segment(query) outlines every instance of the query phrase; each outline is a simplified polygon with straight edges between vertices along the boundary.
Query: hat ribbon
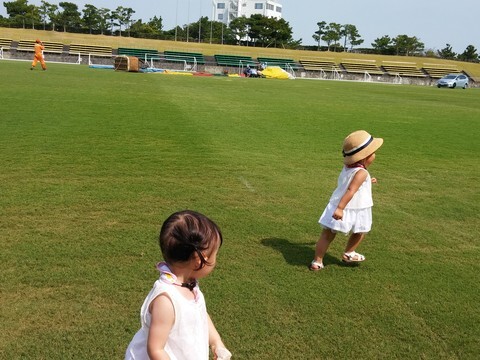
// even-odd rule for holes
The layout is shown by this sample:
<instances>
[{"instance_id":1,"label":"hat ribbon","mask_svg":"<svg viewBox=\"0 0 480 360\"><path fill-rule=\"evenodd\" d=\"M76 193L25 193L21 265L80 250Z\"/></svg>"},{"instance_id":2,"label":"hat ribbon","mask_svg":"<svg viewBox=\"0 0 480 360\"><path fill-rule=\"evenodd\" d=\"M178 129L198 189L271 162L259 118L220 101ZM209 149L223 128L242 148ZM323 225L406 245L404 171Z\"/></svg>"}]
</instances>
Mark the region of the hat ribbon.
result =
<instances>
[{"instance_id":1,"label":"hat ribbon","mask_svg":"<svg viewBox=\"0 0 480 360\"><path fill-rule=\"evenodd\" d=\"M369 136L371 137L364 142L364 143L357 147L350 150L351 151L345 152L346 151L342 150L343 157L350 156L351 156L359 152L367 147L373 140L374 139L373 136Z\"/></svg>"}]
</instances>

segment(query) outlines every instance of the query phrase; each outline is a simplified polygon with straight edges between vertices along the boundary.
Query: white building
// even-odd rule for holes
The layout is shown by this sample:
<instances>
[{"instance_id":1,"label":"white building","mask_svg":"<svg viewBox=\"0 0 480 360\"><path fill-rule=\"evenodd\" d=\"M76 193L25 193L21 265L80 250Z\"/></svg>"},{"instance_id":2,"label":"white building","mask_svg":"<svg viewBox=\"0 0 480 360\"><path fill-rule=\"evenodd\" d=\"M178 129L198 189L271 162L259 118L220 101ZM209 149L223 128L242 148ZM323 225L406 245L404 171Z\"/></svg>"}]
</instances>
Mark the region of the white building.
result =
<instances>
[{"instance_id":1,"label":"white building","mask_svg":"<svg viewBox=\"0 0 480 360\"><path fill-rule=\"evenodd\" d=\"M229 25L231 21L238 17L244 16L248 18L254 14L259 14L268 17L273 17L277 19L282 19L282 6L279 0L276 1L272 0L263 1L259 0L213 0L213 19L216 21L222 22L227 25Z\"/></svg>"}]
</instances>

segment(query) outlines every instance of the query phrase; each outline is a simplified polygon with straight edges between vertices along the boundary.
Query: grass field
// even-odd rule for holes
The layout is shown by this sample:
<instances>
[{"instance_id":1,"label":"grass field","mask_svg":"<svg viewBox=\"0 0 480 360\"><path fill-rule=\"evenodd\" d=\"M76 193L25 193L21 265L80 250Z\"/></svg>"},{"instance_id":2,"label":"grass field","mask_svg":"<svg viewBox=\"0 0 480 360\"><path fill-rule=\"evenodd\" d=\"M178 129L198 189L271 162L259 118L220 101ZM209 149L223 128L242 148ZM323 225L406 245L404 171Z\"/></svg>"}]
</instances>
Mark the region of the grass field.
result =
<instances>
[{"instance_id":1,"label":"grass field","mask_svg":"<svg viewBox=\"0 0 480 360\"><path fill-rule=\"evenodd\" d=\"M289 81L126 73L50 63L48 71L30 71L28 62L0 61L0 195L0 359L119 359L139 326L139 308L157 276L153 265L161 259L157 239L160 224L171 212L189 207L210 216L221 226L225 239L215 272L201 283L212 318L235 359L474 359L480 351L479 222L479 175L480 89L457 90L351 82L299 80ZM317 221L335 185L341 166L341 142L347 133L362 128L385 140L370 171L380 182L374 187L374 227L359 250L368 260L357 267L343 266L339 259L346 240L340 237L331 246L323 272L311 273L308 268L320 230Z\"/></svg>"}]
</instances>

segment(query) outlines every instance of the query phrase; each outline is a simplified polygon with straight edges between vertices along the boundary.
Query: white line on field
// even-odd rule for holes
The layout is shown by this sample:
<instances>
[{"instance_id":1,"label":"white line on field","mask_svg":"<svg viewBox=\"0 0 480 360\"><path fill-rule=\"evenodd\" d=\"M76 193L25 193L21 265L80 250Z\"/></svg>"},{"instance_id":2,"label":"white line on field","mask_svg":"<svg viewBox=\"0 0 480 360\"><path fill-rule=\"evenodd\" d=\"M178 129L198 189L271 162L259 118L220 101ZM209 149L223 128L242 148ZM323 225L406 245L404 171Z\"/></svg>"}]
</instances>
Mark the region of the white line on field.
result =
<instances>
[{"instance_id":1,"label":"white line on field","mask_svg":"<svg viewBox=\"0 0 480 360\"><path fill-rule=\"evenodd\" d=\"M239 177L239 179L248 190L252 192L255 192L255 190L253 186L244 178L243 177Z\"/></svg>"}]
</instances>

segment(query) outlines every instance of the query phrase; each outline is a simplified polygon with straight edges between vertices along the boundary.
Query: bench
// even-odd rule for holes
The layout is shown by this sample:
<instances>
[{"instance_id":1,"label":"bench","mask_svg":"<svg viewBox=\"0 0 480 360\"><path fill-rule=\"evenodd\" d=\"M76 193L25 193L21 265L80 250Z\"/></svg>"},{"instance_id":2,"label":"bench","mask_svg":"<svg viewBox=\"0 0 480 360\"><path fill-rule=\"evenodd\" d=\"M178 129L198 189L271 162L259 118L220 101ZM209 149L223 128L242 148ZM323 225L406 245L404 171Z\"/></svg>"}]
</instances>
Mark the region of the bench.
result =
<instances>
[{"instance_id":1,"label":"bench","mask_svg":"<svg viewBox=\"0 0 480 360\"><path fill-rule=\"evenodd\" d=\"M320 58L310 59L304 58L306 59L300 59L299 61L300 63L306 71L322 71L326 72L335 71L341 70L334 61L333 59L329 58Z\"/></svg>"},{"instance_id":2,"label":"bench","mask_svg":"<svg viewBox=\"0 0 480 360\"><path fill-rule=\"evenodd\" d=\"M58 42L55 42L43 41L44 48L43 52L46 53L55 53L59 54L63 53L63 44ZM16 51L21 51L34 52L35 40L20 40L18 43Z\"/></svg>"},{"instance_id":3,"label":"bench","mask_svg":"<svg viewBox=\"0 0 480 360\"><path fill-rule=\"evenodd\" d=\"M109 46L92 45L82 44L70 44L69 49L69 54L76 55L91 55L108 56L112 56L112 48Z\"/></svg>"},{"instance_id":4,"label":"bench","mask_svg":"<svg viewBox=\"0 0 480 360\"><path fill-rule=\"evenodd\" d=\"M259 63L263 63L267 66L277 66L286 69L289 67L294 68L292 69L297 69L302 68L297 65L293 59L272 58L268 57L258 57L257 59Z\"/></svg>"},{"instance_id":5,"label":"bench","mask_svg":"<svg viewBox=\"0 0 480 360\"><path fill-rule=\"evenodd\" d=\"M214 55L215 60L219 66L239 67L248 65L251 66L256 66L257 62L252 59L252 58L248 56L232 55Z\"/></svg>"},{"instance_id":6,"label":"bench","mask_svg":"<svg viewBox=\"0 0 480 360\"><path fill-rule=\"evenodd\" d=\"M191 64L195 64L193 63L204 65L205 63L204 55L200 53L183 52L166 50L164 54L166 61L175 62L185 62Z\"/></svg>"},{"instance_id":7,"label":"bench","mask_svg":"<svg viewBox=\"0 0 480 360\"><path fill-rule=\"evenodd\" d=\"M407 62L387 62L383 61L381 65L385 72L392 76L417 77L427 77L423 70L419 69L415 63Z\"/></svg>"},{"instance_id":8,"label":"bench","mask_svg":"<svg viewBox=\"0 0 480 360\"><path fill-rule=\"evenodd\" d=\"M441 78L446 75L452 73L458 73L461 71L456 67L455 66L449 67L443 67L438 65L440 64L432 64L426 63L424 64L423 65L423 69L430 77L435 78Z\"/></svg>"},{"instance_id":9,"label":"bench","mask_svg":"<svg viewBox=\"0 0 480 360\"><path fill-rule=\"evenodd\" d=\"M3 50L10 50L10 49L12 45L12 41L14 41L10 39L0 38L0 48L3 48Z\"/></svg>"},{"instance_id":10,"label":"bench","mask_svg":"<svg viewBox=\"0 0 480 360\"><path fill-rule=\"evenodd\" d=\"M376 60L350 60L348 59L341 62L340 65L344 68L347 73L359 73L363 74L367 73L373 75L383 75L384 73L376 64Z\"/></svg>"},{"instance_id":11,"label":"bench","mask_svg":"<svg viewBox=\"0 0 480 360\"><path fill-rule=\"evenodd\" d=\"M158 51L153 49L147 49L127 48L118 48L118 55L134 56L135 57L139 58L139 59L148 61L152 59L153 58L159 58L160 55Z\"/></svg>"}]
</instances>

